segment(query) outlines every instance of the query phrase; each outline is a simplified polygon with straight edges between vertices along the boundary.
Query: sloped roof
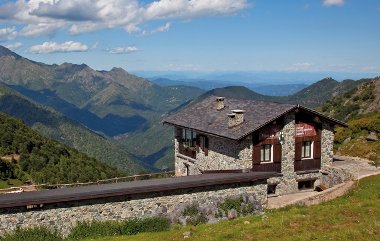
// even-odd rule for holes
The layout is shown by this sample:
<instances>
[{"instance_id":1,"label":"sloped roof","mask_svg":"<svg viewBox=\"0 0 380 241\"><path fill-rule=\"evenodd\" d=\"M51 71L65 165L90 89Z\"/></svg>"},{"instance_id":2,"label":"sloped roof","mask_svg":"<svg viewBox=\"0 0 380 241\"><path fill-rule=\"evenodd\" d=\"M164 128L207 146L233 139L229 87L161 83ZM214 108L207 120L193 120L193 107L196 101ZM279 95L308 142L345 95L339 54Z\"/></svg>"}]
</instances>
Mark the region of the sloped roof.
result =
<instances>
[{"instance_id":1,"label":"sloped roof","mask_svg":"<svg viewBox=\"0 0 380 241\"><path fill-rule=\"evenodd\" d=\"M344 122L330 118L310 109L298 105L252 100L247 100L227 98L224 99L225 108L221 110L217 110L215 104L217 96L211 96L180 111L165 118L162 123L165 123L195 130L200 132L207 133L225 138L239 140L281 116L297 108L299 108L317 115L335 124L346 125ZM232 113L232 110L244 110L244 122L237 126L230 128L228 126L228 114Z\"/></svg>"}]
</instances>

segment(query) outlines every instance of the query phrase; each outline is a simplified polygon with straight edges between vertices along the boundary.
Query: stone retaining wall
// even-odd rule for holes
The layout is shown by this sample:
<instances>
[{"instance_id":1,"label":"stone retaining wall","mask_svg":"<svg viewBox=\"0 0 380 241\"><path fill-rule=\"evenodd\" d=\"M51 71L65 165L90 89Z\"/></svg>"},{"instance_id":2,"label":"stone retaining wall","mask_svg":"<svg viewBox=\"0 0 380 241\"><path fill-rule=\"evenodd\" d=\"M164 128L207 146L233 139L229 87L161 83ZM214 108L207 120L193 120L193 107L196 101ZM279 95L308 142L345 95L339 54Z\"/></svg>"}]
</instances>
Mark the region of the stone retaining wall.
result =
<instances>
[{"instance_id":1,"label":"stone retaining wall","mask_svg":"<svg viewBox=\"0 0 380 241\"><path fill-rule=\"evenodd\" d=\"M169 218L174 222L180 219L184 208L196 202L198 203L201 209L207 209L210 216L215 215L218 205L228 198L243 198L247 203L251 203L258 211L266 207L267 201L267 183L262 181L261 182L247 183L191 189L185 189L168 193L152 193L141 195L127 196L89 201L82 201L67 203L60 203L52 205L46 205L37 209L16 208L0 209L0 235L18 228L26 228L40 226L40 225L54 228L61 232L63 236L67 236L72 228L77 222L92 221L124 220L129 218L138 217L165 216Z\"/></svg>"},{"instance_id":2,"label":"stone retaining wall","mask_svg":"<svg viewBox=\"0 0 380 241\"><path fill-rule=\"evenodd\" d=\"M330 166L326 166L321 169L322 176L320 181L325 184L329 187L332 187L337 185L348 181L355 180L357 175L357 170L349 170L342 168Z\"/></svg>"},{"instance_id":3,"label":"stone retaining wall","mask_svg":"<svg viewBox=\"0 0 380 241\"><path fill-rule=\"evenodd\" d=\"M297 201L291 204L298 205L307 206L319 204L336 198L344 195L352 190L354 186L354 181L350 181L348 182L339 184L322 192L317 193L314 195L304 199Z\"/></svg>"}]
</instances>

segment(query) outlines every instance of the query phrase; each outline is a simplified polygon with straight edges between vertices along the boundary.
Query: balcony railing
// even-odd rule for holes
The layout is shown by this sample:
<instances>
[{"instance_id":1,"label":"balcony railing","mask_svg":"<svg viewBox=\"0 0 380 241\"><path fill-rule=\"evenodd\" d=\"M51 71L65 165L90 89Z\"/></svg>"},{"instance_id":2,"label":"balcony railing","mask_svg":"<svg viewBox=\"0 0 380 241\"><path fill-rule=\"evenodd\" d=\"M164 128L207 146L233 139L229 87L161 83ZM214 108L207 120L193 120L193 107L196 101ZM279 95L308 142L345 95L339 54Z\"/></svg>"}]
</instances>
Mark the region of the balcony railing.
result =
<instances>
[{"instance_id":1,"label":"balcony railing","mask_svg":"<svg viewBox=\"0 0 380 241\"><path fill-rule=\"evenodd\" d=\"M281 163L260 163L262 164L254 165L253 164L252 171L257 172L275 172L280 173L281 171Z\"/></svg>"},{"instance_id":2,"label":"balcony railing","mask_svg":"<svg viewBox=\"0 0 380 241\"><path fill-rule=\"evenodd\" d=\"M194 147L194 149L192 148L181 145L179 145L179 153L186 156L191 158L196 159L196 151Z\"/></svg>"},{"instance_id":3,"label":"balcony railing","mask_svg":"<svg viewBox=\"0 0 380 241\"><path fill-rule=\"evenodd\" d=\"M295 161L294 168L296 172L302 171L319 170L321 167L321 163L320 159L305 159L303 160Z\"/></svg>"}]
</instances>

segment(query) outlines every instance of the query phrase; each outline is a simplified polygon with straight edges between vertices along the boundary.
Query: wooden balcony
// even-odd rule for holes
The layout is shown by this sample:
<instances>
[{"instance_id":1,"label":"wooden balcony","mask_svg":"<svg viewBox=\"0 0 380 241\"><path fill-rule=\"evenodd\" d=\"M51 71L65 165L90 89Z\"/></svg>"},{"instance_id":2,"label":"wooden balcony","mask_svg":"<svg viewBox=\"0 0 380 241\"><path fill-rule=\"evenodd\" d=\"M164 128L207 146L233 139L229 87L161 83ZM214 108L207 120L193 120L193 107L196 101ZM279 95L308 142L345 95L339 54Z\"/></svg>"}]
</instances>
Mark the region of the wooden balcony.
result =
<instances>
[{"instance_id":1,"label":"wooden balcony","mask_svg":"<svg viewBox=\"0 0 380 241\"><path fill-rule=\"evenodd\" d=\"M310 171L319 170L321 167L321 161L318 157L318 159L307 159L296 161L295 162L294 166L295 172Z\"/></svg>"},{"instance_id":2,"label":"wooden balcony","mask_svg":"<svg viewBox=\"0 0 380 241\"><path fill-rule=\"evenodd\" d=\"M254 172L274 172L281 173L281 163L260 163L262 164L257 164L253 165L252 170Z\"/></svg>"},{"instance_id":3,"label":"wooden balcony","mask_svg":"<svg viewBox=\"0 0 380 241\"><path fill-rule=\"evenodd\" d=\"M183 145L179 145L179 153L186 156L191 158L196 159L196 150L192 148L186 147Z\"/></svg>"}]
</instances>

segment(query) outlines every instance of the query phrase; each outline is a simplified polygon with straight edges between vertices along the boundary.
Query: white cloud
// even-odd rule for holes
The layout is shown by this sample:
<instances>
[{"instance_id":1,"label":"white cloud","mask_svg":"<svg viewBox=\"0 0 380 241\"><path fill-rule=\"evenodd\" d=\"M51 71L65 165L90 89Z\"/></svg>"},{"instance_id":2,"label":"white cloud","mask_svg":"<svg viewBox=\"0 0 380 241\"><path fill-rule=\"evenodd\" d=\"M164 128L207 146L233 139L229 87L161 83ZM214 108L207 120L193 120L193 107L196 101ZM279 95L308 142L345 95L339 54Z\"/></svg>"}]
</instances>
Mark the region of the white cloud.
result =
<instances>
[{"instance_id":1,"label":"white cloud","mask_svg":"<svg viewBox=\"0 0 380 241\"><path fill-rule=\"evenodd\" d=\"M19 42L16 42L16 43L5 45L5 47L11 50L16 50L23 46L23 44Z\"/></svg>"},{"instance_id":2,"label":"white cloud","mask_svg":"<svg viewBox=\"0 0 380 241\"><path fill-rule=\"evenodd\" d=\"M175 1L169 0L160 0L152 3L147 7L145 13L147 19L168 19L181 18L183 19L206 16L225 15L233 14L243 9L248 7L247 1L243 0L179 0Z\"/></svg>"},{"instance_id":3,"label":"white cloud","mask_svg":"<svg viewBox=\"0 0 380 241\"><path fill-rule=\"evenodd\" d=\"M17 32L15 27L9 27L7 28L1 28L0 31L0 40L9 40L13 39L17 36Z\"/></svg>"},{"instance_id":4,"label":"white cloud","mask_svg":"<svg viewBox=\"0 0 380 241\"><path fill-rule=\"evenodd\" d=\"M88 51L89 47L87 45L77 42L72 41L68 41L63 43L49 42L44 42L43 44L39 45L32 46L29 50L29 52L37 54L55 53L58 52L84 52Z\"/></svg>"},{"instance_id":5,"label":"white cloud","mask_svg":"<svg viewBox=\"0 0 380 241\"><path fill-rule=\"evenodd\" d=\"M139 51L141 51L141 49L140 49L135 46L129 46L125 47L120 47L114 48L109 50L108 52L112 54L127 54Z\"/></svg>"},{"instance_id":6,"label":"white cloud","mask_svg":"<svg viewBox=\"0 0 380 241\"><path fill-rule=\"evenodd\" d=\"M323 2L323 6L328 6L326 7L333 6L343 6L345 4L345 0L324 0Z\"/></svg>"},{"instance_id":7,"label":"white cloud","mask_svg":"<svg viewBox=\"0 0 380 241\"><path fill-rule=\"evenodd\" d=\"M50 35L59 29L58 28L65 26L64 25L64 23L39 23L35 24L30 24L26 25L23 29L21 29L19 33L21 36L30 37L36 37L44 35Z\"/></svg>"},{"instance_id":8,"label":"white cloud","mask_svg":"<svg viewBox=\"0 0 380 241\"><path fill-rule=\"evenodd\" d=\"M72 34L77 34L104 29L115 28L121 28L131 33L145 31L140 27L145 23L157 20L177 20L190 19L207 16L230 15L235 14L249 6L248 0L157 0L147 4L142 1L134 0L26 0L18 0L13 3L8 3L0 5L0 19L11 21L22 25L26 25L22 31L22 35L27 36L35 36L46 35L61 29L68 30ZM170 24L166 24L162 28L156 31L166 31L170 28Z\"/></svg>"},{"instance_id":9,"label":"white cloud","mask_svg":"<svg viewBox=\"0 0 380 241\"><path fill-rule=\"evenodd\" d=\"M167 22L169 23L167 23L164 25L160 26L151 32L154 33L161 32L165 32L169 31L170 27L171 27L171 23Z\"/></svg>"}]
</instances>

